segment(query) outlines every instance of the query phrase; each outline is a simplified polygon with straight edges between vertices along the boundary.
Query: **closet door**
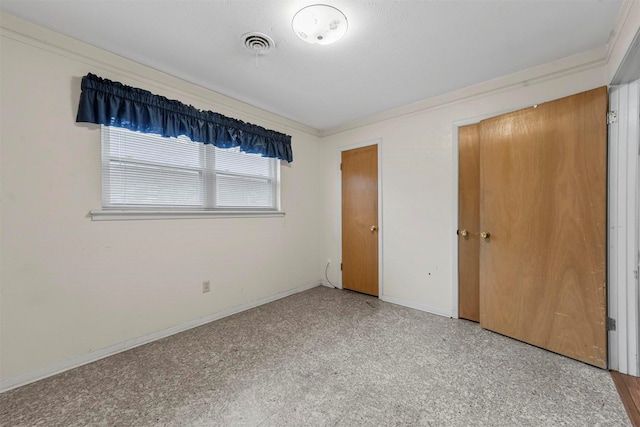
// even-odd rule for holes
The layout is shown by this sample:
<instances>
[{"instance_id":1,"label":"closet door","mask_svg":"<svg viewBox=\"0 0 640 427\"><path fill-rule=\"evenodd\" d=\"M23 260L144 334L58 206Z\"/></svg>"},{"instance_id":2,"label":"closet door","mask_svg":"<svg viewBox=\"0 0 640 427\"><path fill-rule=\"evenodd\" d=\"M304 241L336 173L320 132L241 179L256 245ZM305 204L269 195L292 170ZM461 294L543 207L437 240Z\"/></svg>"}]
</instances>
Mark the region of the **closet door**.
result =
<instances>
[{"instance_id":1,"label":"closet door","mask_svg":"<svg viewBox=\"0 0 640 427\"><path fill-rule=\"evenodd\" d=\"M607 91L604 87L480 122L480 180L481 184L480 231L484 233L480 243L480 322L482 327L602 368L606 367L606 137Z\"/></svg>"},{"instance_id":2,"label":"closet door","mask_svg":"<svg viewBox=\"0 0 640 427\"><path fill-rule=\"evenodd\" d=\"M459 317L477 322L479 321L479 222L480 178L479 163L480 149L479 145L480 135L480 124L468 125L458 129L459 153L459 187L458 191L459 205L458 232L459 309Z\"/></svg>"}]
</instances>

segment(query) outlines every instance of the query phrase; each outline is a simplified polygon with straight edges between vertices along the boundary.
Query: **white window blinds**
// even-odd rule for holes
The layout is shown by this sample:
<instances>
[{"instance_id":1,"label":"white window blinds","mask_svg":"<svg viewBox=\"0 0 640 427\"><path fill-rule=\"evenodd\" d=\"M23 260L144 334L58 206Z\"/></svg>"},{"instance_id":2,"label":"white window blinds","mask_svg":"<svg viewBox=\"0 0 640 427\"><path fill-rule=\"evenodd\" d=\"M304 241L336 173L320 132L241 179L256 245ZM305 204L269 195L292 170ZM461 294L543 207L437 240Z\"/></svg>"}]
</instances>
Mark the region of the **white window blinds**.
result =
<instances>
[{"instance_id":1,"label":"white window blinds","mask_svg":"<svg viewBox=\"0 0 640 427\"><path fill-rule=\"evenodd\" d=\"M238 148L220 149L213 146L193 142L186 137L170 138L130 131L122 128L102 126L102 162L103 208L130 209L173 209L233 211L240 210L278 211L279 194L279 164L276 159L240 152Z\"/></svg>"}]
</instances>

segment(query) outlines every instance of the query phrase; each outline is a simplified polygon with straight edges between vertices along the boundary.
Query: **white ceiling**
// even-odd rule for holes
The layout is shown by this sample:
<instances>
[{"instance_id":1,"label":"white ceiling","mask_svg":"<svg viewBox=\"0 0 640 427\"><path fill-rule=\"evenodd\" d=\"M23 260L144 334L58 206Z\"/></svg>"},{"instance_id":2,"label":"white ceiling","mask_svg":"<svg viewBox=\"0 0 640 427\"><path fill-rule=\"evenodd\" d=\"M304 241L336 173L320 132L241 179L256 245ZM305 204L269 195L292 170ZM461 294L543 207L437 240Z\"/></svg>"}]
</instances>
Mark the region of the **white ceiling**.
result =
<instances>
[{"instance_id":1,"label":"white ceiling","mask_svg":"<svg viewBox=\"0 0 640 427\"><path fill-rule=\"evenodd\" d=\"M0 0L0 10L126 57L226 95L324 131L351 121L514 72L606 45L622 4L622 0L578 1L543 0L405 1L375 0L328 0L324 2L343 11L349 22L348 34L336 44L326 46L310 45L298 39L291 29L291 19L297 10L316 1L310 0L180 0ZM275 50L257 58L244 47L241 35L253 31L264 32L276 42Z\"/></svg>"}]
</instances>

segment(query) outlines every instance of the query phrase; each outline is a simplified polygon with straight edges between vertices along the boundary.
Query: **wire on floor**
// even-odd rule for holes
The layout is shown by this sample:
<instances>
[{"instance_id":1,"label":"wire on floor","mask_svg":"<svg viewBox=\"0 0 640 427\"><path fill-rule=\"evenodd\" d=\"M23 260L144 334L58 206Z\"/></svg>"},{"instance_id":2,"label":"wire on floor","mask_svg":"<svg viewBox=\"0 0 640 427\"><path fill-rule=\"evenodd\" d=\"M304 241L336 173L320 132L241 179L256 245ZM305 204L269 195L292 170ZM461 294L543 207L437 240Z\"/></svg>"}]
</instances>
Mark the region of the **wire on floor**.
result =
<instances>
[{"instance_id":1,"label":"wire on floor","mask_svg":"<svg viewBox=\"0 0 640 427\"><path fill-rule=\"evenodd\" d=\"M335 289L337 289L337 287L336 285L332 283L328 277L328 267L329 269L330 262L328 262L325 268L325 276L326 280L330 285L332 287Z\"/></svg>"}]
</instances>

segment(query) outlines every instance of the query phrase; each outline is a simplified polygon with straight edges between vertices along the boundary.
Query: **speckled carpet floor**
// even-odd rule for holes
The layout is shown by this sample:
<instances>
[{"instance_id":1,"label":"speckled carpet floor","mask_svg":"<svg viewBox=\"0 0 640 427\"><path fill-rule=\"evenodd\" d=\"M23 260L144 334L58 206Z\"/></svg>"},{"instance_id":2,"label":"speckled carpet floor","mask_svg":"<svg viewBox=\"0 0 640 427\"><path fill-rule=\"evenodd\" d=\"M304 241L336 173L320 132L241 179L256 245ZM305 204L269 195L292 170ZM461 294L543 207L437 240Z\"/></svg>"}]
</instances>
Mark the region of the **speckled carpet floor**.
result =
<instances>
[{"instance_id":1,"label":"speckled carpet floor","mask_svg":"<svg viewBox=\"0 0 640 427\"><path fill-rule=\"evenodd\" d=\"M0 396L0 425L5 426L380 426L392 425L429 426L623 426L630 425L609 373L481 329L476 323L444 318L395 305L352 292L317 287L310 290L273 302L5 393Z\"/></svg>"}]
</instances>

